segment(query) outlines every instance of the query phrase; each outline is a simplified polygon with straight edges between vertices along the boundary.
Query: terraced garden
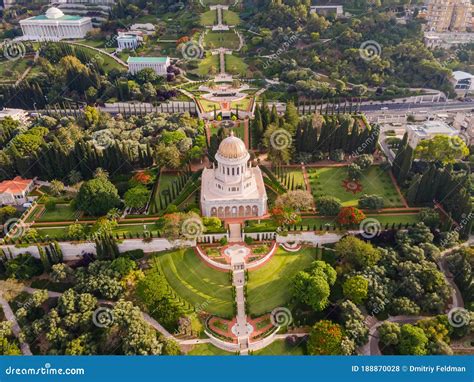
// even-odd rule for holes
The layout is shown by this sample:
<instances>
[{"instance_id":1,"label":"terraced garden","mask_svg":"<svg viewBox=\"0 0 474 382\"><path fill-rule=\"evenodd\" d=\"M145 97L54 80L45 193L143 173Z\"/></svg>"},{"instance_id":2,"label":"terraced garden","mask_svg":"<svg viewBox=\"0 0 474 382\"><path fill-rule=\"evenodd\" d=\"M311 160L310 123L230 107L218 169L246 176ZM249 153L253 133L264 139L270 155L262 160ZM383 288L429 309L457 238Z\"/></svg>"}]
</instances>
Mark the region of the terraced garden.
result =
<instances>
[{"instance_id":1,"label":"terraced garden","mask_svg":"<svg viewBox=\"0 0 474 382\"><path fill-rule=\"evenodd\" d=\"M327 167L307 170L309 175L313 196L316 198L320 196L327 195L333 196L341 200L343 206L357 206L359 198L365 194L375 194L384 198L385 203L385 207L403 207L403 203L388 173L377 166L373 166L364 172L359 182L361 186L361 190L355 193L346 190L343 185L344 180L347 180L347 167Z\"/></svg>"},{"instance_id":2,"label":"terraced garden","mask_svg":"<svg viewBox=\"0 0 474 382\"><path fill-rule=\"evenodd\" d=\"M254 271L249 272L249 280L247 289L249 310L250 315L254 316L258 316L268 312L277 307L284 306L288 304L291 297L291 288L293 276L300 271L306 269L316 258L316 248L305 248L296 253L287 252L282 249L278 249L274 256L262 267Z\"/></svg>"},{"instance_id":3,"label":"terraced garden","mask_svg":"<svg viewBox=\"0 0 474 382\"><path fill-rule=\"evenodd\" d=\"M211 49L224 48L233 50L237 50L239 46L240 41L238 35L233 31L220 31L216 32L210 31L204 36L204 44L206 49Z\"/></svg>"},{"instance_id":4,"label":"terraced garden","mask_svg":"<svg viewBox=\"0 0 474 382\"><path fill-rule=\"evenodd\" d=\"M223 317L231 318L234 314L231 282L228 272L221 272L209 267L195 254L193 249L185 249L176 251L156 254L151 261L154 267L158 267L165 276L170 286L179 296L193 306L198 306L209 313Z\"/></svg>"}]
</instances>

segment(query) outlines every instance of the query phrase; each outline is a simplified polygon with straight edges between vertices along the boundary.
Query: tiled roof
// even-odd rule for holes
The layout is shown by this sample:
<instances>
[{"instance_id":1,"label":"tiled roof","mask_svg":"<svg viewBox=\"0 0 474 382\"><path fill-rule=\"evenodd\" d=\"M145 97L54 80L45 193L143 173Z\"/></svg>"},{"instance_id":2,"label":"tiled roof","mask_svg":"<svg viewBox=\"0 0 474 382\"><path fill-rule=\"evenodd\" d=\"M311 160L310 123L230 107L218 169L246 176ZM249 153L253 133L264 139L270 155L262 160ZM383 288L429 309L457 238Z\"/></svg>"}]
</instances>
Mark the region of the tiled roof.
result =
<instances>
[{"instance_id":1,"label":"tiled roof","mask_svg":"<svg viewBox=\"0 0 474 382\"><path fill-rule=\"evenodd\" d=\"M24 179L19 176L18 176L13 179L14 180L9 180L0 182L0 193L4 193L17 194L22 192L26 190L33 181L32 179Z\"/></svg>"}]
</instances>

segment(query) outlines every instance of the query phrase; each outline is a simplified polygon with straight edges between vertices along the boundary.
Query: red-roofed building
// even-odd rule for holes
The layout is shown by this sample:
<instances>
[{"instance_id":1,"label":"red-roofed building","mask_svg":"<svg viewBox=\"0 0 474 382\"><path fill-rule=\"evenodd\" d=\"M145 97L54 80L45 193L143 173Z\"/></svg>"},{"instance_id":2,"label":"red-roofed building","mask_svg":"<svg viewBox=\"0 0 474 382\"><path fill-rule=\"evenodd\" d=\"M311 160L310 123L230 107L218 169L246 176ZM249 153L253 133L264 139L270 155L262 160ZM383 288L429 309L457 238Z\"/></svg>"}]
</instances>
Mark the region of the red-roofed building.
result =
<instances>
[{"instance_id":1,"label":"red-roofed building","mask_svg":"<svg viewBox=\"0 0 474 382\"><path fill-rule=\"evenodd\" d=\"M27 194L33 189L34 183L32 179L24 179L18 176L12 180L8 180L0 182L0 205L21 205L28 202Z\"/></svg>"}]
</instances>

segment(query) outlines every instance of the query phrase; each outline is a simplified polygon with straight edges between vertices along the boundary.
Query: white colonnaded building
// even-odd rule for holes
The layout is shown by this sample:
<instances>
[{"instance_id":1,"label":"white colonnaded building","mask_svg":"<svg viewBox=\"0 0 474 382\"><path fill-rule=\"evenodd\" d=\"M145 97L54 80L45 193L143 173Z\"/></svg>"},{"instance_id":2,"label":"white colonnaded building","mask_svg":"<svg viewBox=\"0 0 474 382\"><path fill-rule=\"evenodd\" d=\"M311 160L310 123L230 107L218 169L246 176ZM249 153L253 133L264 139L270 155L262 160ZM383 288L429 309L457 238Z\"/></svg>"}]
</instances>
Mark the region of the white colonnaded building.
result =
<instances>
[{"instance_id":1,"label":"white colonnaded building","mask_svg":"<svg viewBox=\"0 0 474 382\"><path fill-rule=\"evenodd\" d=\"M50 41L56 41L64 39L73 39L84 38L89 31L93 29L91 18L86 17L66 15L58 8L52 7L43 15L34 16L20 21L20 25L23 33L23 39L27 40Z\"/></svg>"},{"instance_id":2,"label":"white colonnaded building","mask_svg":"<svg viewBox=\"0 0 474 382\"><path fill-rule=\"evenodd\" d=\"M146 68L152 68L157 75L163 76L167 76L167 70L170 65L170 57L135 57L129 56L127 60L128 68L128 72L131 74L135 74L142 70Z\"/></svg>"},{"instance_id":3,"label":"white colonnaded building","mask_svg":"<svg viewBox=\"0 0 474 382\"><path fill-rule=\"evenodd\" d=\"M240 218L264 216L267 212L267 195L261 171L259 167L253 167L249 161L250 156L243 141L232 134L222 141L215 157L218 166L203 170L201 188L201 208L203 216L213 216L221 218Z\"/></svg>"}]
</instances>

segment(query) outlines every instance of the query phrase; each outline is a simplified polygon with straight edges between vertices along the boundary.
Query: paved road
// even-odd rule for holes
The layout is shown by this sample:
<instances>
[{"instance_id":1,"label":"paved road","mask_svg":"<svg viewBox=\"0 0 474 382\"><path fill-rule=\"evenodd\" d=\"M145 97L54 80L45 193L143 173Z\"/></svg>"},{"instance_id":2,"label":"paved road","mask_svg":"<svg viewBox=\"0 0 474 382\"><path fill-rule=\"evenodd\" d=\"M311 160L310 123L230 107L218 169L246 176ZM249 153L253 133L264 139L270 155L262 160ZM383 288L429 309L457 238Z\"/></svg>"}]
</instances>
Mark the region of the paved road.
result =
<instances>
[{"instance_id":1,"label":"paved road","mask_svg":"<svg viewBox=\"0 0 474 382\"><path fill-rule=\"evenodd\" d=\"M426 111L428 113L432 113L434 112L441 113L449 111L469 111L474 109L474 102L468 102L454 101L442 102L406 103L391 103L390 101L380 102L373 101L361 104L358 109L367 114L378 114L383 115L388 113L393 114L397 112L410 113L414 113L422 111ZM286 103L281 103L269 102L269 106L272 107L274 103L278 112L283 113L286 108ZM344 104L341 104L341 111L344 107ZM323 104L323 113L326 105ZM356 104L352 104L354 109L357 105ZM302 112L303 106L298 109ZM309 110L307 106L305 110ZM331 111L331 106L329 108Z\"/></svg>"}]
</instances>

